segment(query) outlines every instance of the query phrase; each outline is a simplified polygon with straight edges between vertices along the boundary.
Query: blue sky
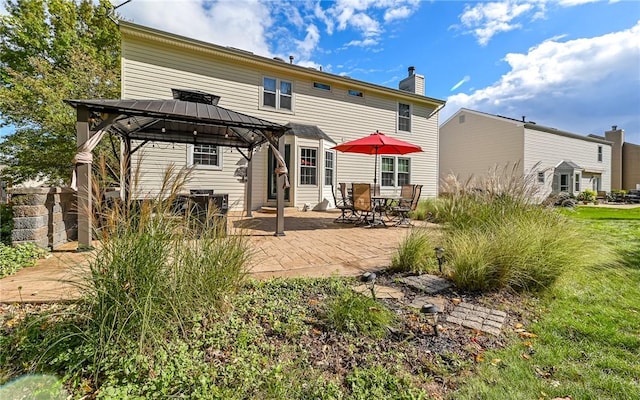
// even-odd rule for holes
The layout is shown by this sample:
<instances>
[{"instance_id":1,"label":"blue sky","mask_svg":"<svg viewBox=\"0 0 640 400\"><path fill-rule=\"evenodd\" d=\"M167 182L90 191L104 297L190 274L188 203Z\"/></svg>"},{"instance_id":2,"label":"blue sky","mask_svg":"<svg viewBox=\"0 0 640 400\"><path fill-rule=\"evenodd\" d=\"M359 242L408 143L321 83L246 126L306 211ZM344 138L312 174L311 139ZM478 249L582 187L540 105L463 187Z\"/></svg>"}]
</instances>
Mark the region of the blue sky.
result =
<instances>
[{"instance_id":1,"label":"blue sky","mask_svg":"<svg viewBox=\"0 0 640 400\"><path fill-rule=\"evenodd\" d=\"M325 71L395 88L411 66L426 79L425 95L448 101L441 113L441 124L461 107L518 118L525 116L536 123L580 134L602 134L614 125L624 129L627 141L640 144L640 1L597 1L587 0L471 2L459 1L377 0L301 1L259 1L133 0L117 9L123 17L136 23L209 42L248 50L260 55L288 59L292 54L296 64L321 68Z\"/></svg>"}]
</instances>

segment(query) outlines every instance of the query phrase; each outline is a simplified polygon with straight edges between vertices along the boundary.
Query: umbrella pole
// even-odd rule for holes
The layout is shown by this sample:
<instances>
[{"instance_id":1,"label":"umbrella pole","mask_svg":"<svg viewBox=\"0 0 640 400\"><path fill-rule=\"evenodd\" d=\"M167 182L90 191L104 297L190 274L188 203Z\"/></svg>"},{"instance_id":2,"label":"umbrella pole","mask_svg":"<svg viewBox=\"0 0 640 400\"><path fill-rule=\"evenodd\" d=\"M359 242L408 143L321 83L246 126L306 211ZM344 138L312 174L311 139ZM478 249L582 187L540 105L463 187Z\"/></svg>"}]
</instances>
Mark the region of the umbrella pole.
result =
<instances>
[{"instance_id":1,"label":"umbrella pole","mask_svg":"<svg viewBox=\"0 0 640 400\"><path fill-rule=\"evenodd\" d=\"M377 183L377 160L378 152L378 148L376 145L375 149L375 153L374 170L374 190Z\"/></svg>"}]
</instances>

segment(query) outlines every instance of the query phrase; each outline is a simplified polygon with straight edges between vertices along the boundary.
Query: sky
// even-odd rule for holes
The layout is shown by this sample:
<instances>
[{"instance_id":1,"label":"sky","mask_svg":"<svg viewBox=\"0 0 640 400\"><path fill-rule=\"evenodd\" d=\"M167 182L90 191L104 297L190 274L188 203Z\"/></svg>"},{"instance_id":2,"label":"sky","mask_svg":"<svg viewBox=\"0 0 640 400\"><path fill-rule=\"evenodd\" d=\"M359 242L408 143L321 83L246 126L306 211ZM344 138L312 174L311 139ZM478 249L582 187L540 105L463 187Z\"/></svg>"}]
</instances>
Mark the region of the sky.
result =
<instances>
[{"instance_id":1,"label":"sky","mask_svg":"<svg viewBox=\"0 0 640 400\"><path fill-rule=\"evenodd\" d=\"M111 0L123 18L138 24L221 45L235 47L268 57L294 58L294 64L319 68L324 71L394 88L405 77L409 66L414 66L417 73L425 76L426 96L447 101L440 114L441 124L462 107L487 113L534 121L538 124L583 135L592 134L602 135L614 125L625 130L625 141L640 144L640 1L548 0L524 1L475 1L364 0L306 1L215 0Z\"/></svg>"}]
</instances>

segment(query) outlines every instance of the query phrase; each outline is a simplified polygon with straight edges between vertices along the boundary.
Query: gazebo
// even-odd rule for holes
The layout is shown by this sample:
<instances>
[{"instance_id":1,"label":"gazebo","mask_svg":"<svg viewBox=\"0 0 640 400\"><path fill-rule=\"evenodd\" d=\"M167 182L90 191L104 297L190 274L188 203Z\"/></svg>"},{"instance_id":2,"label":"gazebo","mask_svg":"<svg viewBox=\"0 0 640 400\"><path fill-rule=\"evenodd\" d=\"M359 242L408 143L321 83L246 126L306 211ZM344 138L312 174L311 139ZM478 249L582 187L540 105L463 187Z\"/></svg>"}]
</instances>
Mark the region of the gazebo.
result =
<instances>
[{"instance_id":1,"label":"gazebo","mask_svg":"<svg viewBox=\"0 0 640 400\"><path fill-rule=\"evenodd\" d=\"M271 146L278 161L277 209L276 236L284 235L284 186L288 183L286 167L280 153L284 153L284 142L282 139L288 127L217 106L218 96L195 90L172 89L174 99L148 100L97 99L82 100L72 99L64 101L77 109L77 136L78 152L75 159L76 163L78 210L78 249L91 248L92 230L91 152L107 131L115 134L121 138L123 155L121 163L123 192L126 199L130 196L131 156L148 142L203 144L236 148L248 162L248 171L251 171L251 163L254 150L265 143ZM248 176L245 209L251 216L251 172Z\"/></svg>"}]
</instances>

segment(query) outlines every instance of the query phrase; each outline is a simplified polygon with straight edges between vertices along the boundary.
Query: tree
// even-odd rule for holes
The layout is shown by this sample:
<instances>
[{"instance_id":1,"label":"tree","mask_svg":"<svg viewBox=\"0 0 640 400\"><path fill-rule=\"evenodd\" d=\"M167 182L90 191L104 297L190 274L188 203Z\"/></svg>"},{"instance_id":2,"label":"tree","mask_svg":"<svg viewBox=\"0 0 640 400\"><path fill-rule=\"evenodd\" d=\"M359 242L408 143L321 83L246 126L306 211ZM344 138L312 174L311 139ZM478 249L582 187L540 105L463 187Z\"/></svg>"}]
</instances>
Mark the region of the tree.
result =
<instances>
[{"instance_id":1,"label":"tree","mask_svg":"<svg viewBox=\"0 0 640 400\"><path fill-rule=\"evenodd\" d=\"M62 100L67 99L92 98L118 98L120 91L120 35L117 25L108 17L113 6L106 0L101 0L96 5L90 0L9 0L6 4L7 14L0 17L0 124L13 126L17 129L0 143L0 163L8 165L2 172L3 178L18 183L30 179L44 179L51 183L59 184L70 180L76 148L75 129L76 111Z\"/></svg>"}]
</instances>

